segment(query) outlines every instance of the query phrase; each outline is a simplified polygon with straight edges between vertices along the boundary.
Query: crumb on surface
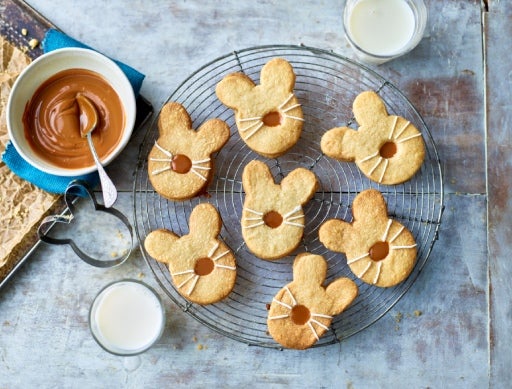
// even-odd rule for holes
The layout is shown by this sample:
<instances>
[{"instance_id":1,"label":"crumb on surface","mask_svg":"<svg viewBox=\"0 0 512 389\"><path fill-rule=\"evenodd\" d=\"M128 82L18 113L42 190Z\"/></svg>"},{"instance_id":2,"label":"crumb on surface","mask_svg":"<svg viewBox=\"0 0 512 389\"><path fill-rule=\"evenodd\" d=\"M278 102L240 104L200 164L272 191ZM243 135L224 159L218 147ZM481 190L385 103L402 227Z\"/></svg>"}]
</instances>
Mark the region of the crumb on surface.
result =
<instances>
[{"instance_id":1,"label":"crumb on surface","mask_svg":"<svg viewBox=\"0 0 512 389\"><path fill-rule=\"evenodd\" d=\"M35 49L39 44L39 40L38 40L34 38L33 38L28 42L29 46L31 49Z\"/></svg>"},{"instance_id":2,"label":"crumb on surface","mask_svg":"<svg viewBox=\"0 0 512 389\"><path fill-rule=\"evenodd\" d=\"M398 312L395 316L395 321L398 323L400 323L403 317L403 314L400 312Z\"/></svg>"},{"instance_id":3,"label":"crumb on surface","mask_svg":"<svg viewBox=\"0 0 512 389\"><path fill-rule=\"evenodd\" d=\"M418 317L422 315L422 311L420 310L415 310L414 312L414 316Z\"/></svg>"},{"instance_id":4,"label":"crumb on surface","mask_svg":"<svg viewBox=\"0 0 512 389\"><path fill-rule=\"evenodd\" d=\"M22 28L21 33L24 37L25 36L29 33L28 32L26 28Z\"/></svg>"}]
</instances>

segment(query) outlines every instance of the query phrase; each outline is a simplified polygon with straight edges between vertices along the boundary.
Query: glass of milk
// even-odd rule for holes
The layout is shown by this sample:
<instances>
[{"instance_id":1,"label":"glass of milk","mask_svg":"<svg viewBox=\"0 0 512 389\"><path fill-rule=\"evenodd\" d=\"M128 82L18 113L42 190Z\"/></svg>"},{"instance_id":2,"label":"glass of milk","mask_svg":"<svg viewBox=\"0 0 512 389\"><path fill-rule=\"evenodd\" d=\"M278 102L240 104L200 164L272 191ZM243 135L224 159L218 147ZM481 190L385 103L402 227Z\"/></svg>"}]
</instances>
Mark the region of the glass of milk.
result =
<instances>
[{"instance_id":1,"label":"glass of milk","mask_svg":"<svg viewBox=\"0 0 512 389\"><path fill-rule=\"evenodd\" d=\"M101 347L112 354L122 356L132 356L137 355L147 350L160 338L165 326L165 311L159 296L151 287L137 280L126 279L109 284L98 293L92 304L89 315L89 324L91 332L94 338Z\"/></svg>"},{"instance_id":2,"label":"glass of milk","mask_svg":"<svg viewBox=\"0 0 512 389\"><path fill-rule=\"evenodd\" d=\"M346 0L343 18L345 33L346 37L359 59L364 62L378 65L400 56L412 50L422 39L427 19L427 11L423 0Z\"/></svg>"}]
</instances>

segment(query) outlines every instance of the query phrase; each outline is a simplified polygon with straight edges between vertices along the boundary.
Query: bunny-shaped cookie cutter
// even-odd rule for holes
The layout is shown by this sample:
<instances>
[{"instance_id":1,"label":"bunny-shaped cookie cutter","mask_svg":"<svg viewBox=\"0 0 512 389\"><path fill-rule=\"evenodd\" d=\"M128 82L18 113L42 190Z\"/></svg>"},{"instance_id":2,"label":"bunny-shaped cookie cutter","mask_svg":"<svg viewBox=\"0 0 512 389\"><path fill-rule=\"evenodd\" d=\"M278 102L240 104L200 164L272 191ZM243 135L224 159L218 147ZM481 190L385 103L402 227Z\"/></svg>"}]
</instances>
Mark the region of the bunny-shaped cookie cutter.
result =
<instances>
[{"instance_id":1,"label":"bunny-shaped cookie cutter","mask_svg":"<svg viewBox=\"0 0 512 389\"><path fill-rule=\"evenodd\" d=\"M133 229L129 221L125 215L118 210L112 207L108 208L103 205L97 203L96 197L86 182L79 180L74 180L67 185L63 198L67 208L60 215L51 215L44 218L38 228L38 236L40 240L46 243L56 245L69 245L72 249L82 260L90 265L101 268L108 268L120 265L130 256L133 246ZM56 223L61 223L70 224L74 218L74 213L76 210L75 204L78 199L88 197L93 203L95 211L107 213L116 217L124 224L129 232L130 238L130 245L121 256L112 259L104 260L92 257L79 248L73 239L69 238L55 238L49 235L52 228Z\"/></svg>"}]
</instances>

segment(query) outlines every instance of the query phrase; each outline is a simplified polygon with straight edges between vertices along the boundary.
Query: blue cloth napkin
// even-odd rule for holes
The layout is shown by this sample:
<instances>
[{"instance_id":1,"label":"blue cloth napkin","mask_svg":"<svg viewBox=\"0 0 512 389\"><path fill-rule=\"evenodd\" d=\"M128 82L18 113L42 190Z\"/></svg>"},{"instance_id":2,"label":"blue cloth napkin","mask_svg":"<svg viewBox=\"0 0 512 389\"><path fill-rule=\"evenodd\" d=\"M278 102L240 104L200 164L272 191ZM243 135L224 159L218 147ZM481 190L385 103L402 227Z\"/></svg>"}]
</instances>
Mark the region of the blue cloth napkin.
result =
<instances>
[{"instance_id":1,"label":"blue cloth napkin","mask_svg":"<svg viewBox=\"0 0 512 389\"><path fill-rule=\"evenodd\" d=\"M79 179L86 182L91 188L96 186L99 182L99 177L97 171L86 175L70 177L58 176L46 173L37 169L24 160L19 154L10 141L8 143L2 157L3 162L17 175L46 191L57 194L63 194L71 181ZM44 52L48 52L65 47L74 47L91 48L57 30L51 29L48 30L42 43ZM115 61L126 75L132 85L135 95L138 95L145 76L128 65Z\"/></svg>"}]
</instances>

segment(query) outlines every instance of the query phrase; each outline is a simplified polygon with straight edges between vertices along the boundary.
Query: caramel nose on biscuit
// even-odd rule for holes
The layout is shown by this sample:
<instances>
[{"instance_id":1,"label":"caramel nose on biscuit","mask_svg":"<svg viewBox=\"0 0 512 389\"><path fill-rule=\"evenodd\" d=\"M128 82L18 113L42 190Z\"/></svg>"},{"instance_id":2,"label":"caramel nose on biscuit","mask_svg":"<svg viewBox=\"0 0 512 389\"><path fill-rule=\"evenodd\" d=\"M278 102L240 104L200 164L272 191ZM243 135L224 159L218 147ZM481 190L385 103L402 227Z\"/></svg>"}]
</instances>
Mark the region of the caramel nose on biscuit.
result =
<instances>
[{"instance_id":1,"label":"caramel nose on biscuit","mask_svg":"<svg viewBox=\"0 0 512 389\"><path fill-rule=\"evenodd\" d=\"M396 154L397 150L397 145L393 142L389 141L385 143L384 143L380 149L379 152L381 157L386 158L386 159L391 158Z\"/></svg>"},{"instance_id":2,"label":"caramel nose on biscuit","mask_svg":"<svg viewBox=\"0 0 512 389\"><path fill-rule=\"evenodd\" d=\"M280 113L276 111L272 111L263 116L262 121L264 125L269 127L273 127L277 126L281 124L281 117Z\"/></svg>"},{"instance_id":3,"label":"caramel nose on biscuit","mask_svg":"<svg viewBox=\"0 0 512 389\"><path fill-rule=\"evenodd\" d=\"M265 224L266 225L271 228L275 228L279 227L282 223L283 222L283 218L278 212L274 211L270 211L263 216L263 220Z\"/></svg>"},{"instance_id":4,"label":"caramel nose on biscuit","mask_svg":"<svg viewBox=\"0 0 512 389\"><path fill-rule=\"evenodd\" d=\"M172 159L171 166L172 170L180 174L184 174L189 172L192 166L192 161L186 156L182 154L176 154Z\"/></svg>"},{"instance_id":5,"label":"caramel nose on biscuit","mask_svg":"<svg viewBox=\"0 0 512 389\"><path fill-rule=\"evenodd\" d=\"M379 261L385 259L389 253L389 244L386 242L377 242L370 248L369 253L370 258L374 261Z\"/></svg>"},{"instance_id":6,"label":"caramel nose on biscuit","mask_svg":"<svg viewBox=\"0 0 512 389\"><path fill-rule=\"evenodd\" d=\"M207 257L197 259L194 269L195 274L200 276L204 276L209 274L213 271L214 267L214 263L212 259Z\"/></svg>"},{"instance_id":7,"label":"caramel nose on biscuit","mask_svg":"<svg viewBox=\"0 0 512 389\"><path fill-rule=\"evenodd\" d=\"M310 317L310 312L308 308L303 305L296 305L292 308L291 313L291 319L293 323L299 325L303 325L307 323L309 321Z\"/></svg>"}]
</instances>

